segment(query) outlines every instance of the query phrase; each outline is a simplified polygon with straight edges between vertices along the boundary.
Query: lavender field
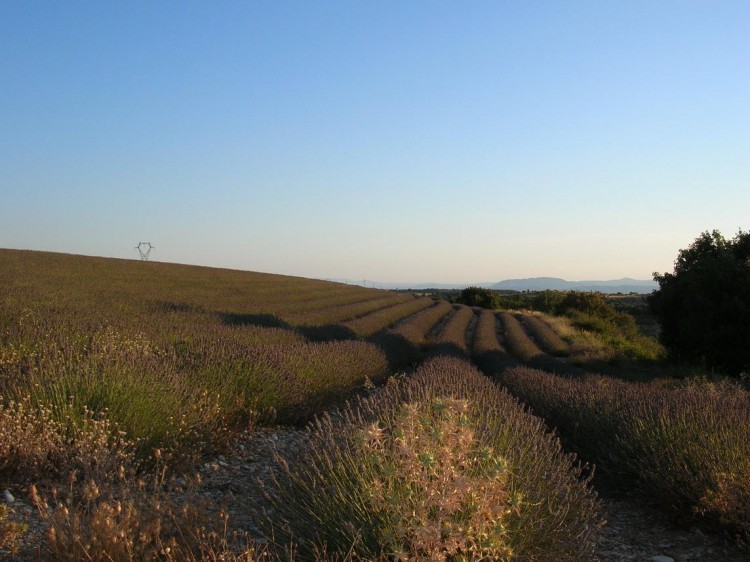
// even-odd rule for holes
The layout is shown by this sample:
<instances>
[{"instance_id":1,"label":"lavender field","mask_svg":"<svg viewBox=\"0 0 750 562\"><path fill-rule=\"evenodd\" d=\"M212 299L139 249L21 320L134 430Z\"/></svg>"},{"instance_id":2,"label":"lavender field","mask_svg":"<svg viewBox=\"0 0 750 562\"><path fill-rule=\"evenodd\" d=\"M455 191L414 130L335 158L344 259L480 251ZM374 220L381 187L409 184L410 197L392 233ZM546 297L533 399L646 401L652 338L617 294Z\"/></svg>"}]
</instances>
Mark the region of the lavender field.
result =
<instances>
[{"instance_id":1,"label":"lavender field","mask_svg":"<svg viewBox=\"0 0 750 562\"><path fill-rule=\"evenodd\" d=\"M593 322L520 311L493 311L392 292L308 279L231 270L0 249L0 487L19 501L0 504L0 553L28 559L109 560L254 560L262 558L336 560L596 560L596 535L603 522L591 477L591 466L621 479L625 485L647 487L674 517L724 533L741 546L750 539L750 399L741 386L707 381L686 383L654 376L650 382L631 382L617 370L636 361L642 370L657 344L596 330ZM209 458L232 459L241 443L268 430L303 436L294 456L269 455L266 469L240 486L257 487L241 516L254 523L239 525L213 496L207 503L194 476Z\"/></svg>"}]
</instances>

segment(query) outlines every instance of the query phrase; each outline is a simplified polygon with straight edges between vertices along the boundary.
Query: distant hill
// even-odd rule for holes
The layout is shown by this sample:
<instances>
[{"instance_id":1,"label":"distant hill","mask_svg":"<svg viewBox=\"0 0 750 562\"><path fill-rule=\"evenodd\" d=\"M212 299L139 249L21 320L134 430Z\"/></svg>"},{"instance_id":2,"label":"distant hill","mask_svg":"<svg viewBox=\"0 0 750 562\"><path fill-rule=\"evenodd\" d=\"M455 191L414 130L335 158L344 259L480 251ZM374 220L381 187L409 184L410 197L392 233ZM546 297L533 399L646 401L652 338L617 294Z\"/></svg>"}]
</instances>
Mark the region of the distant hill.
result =
<instances>
[{"instance_id":1,"label":"distant hill","mask_svg":"<svg viewBox=\"0 0 750 562\"><path fill-rule=\"evenodd\" d=\"M369 280L331 279L338 282L382 289L397 290L411 289L416 290L436 289L440 290L459 289L474 286L498 290L526 291L557 290L598 291L605 293L638 293L647 294L658 288L657 283L651 280L638 280L629 278L607 281L568 281L560 278L546 277L504 280L497 283L487 282L459 283L445 283L431 282L405 283L385 282Z\"/></svg>"},{"instance_id":2,"label":"distant hill","mask_svg":"<svg viewBox=\"0 0 750 562\"><path fill-rule=\"evenodd\" d=\"M529 290L533 291L548 290L600 291L606 293L649 293L658 288L658 284L651 280L639 280L628 278L606 281L568 281L560 278L546 277L504 280L490 287L496 290L511 290L522 291Z\"/></svg>"},{"instance_id":3,"label":"distant hill","mask_svg":"<svg viewBox=\"0 0 750 562\"><path fill-rule=\"evenodd\" d=\"M332 278L327 280L346 284L363 286L369 288L373 288L391 290L422 290L435 289L442 290L463 289L470 286L476 286L486 288L491 288L494 282L463 283L416 282L414 283L406 282L385 282L373 280L355 280L343 278Z\"/></svg>"}]
</instances>

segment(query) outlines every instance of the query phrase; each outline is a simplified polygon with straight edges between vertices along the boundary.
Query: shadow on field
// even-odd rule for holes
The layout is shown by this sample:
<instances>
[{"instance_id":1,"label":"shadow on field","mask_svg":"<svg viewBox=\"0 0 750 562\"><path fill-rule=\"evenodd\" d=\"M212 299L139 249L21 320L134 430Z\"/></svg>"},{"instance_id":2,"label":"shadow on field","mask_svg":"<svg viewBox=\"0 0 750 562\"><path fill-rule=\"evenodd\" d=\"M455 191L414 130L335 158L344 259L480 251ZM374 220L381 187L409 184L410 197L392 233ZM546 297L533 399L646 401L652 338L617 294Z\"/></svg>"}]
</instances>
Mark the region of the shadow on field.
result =
<instances>
[{"instance_id":1,"label":"shadow on field","mask_svg":"<svg viewBox=\"0 0 750 562\"><path fill-rule=\"evenodd\" d=\"M420 361L420 351L418 347L402 336L388 331L383 331L370 336L366 341L372 343L381 349L386 356L391 372L397 372L413 368Z\"/></svg>"},{"instance_id":2,"label":"shadow on field","mask_svg":"<svg viewBox=\"0 0 750 562\"><path fill-rule=\"evenodd\" d=\"M165 312L172 313L170 312L187 313L200 313L205 312L205 309L201 306L184 303L158 300L156 301L152 301L150 307L156 312Z\"/></svg>"},{"instance_id":3,"label":"shadow on field","mask_svg":"<svg viewBox=\"0 0 750 562\"><path fill-rule=\"evenodd\" d=\"M439 343L430 346L426 349L425 360L437 357L442 357L467 358L466 350L454 343Z\"/></svg>"},{"instance_id":4,"label":"shadow on field","mask_svg":"<svg viewBox=\"0 0 750 562\"><path fill-rule=\"evenodd\" d=\"M357 334L349 328L341 324L330 324L319 326L301 326L296 328L296 331L302 335L310 341L319 342L323 342L341 340L351 340L358 339Z\"/></svg>"},{"instance_id":5,"label":"shadow on field","mask_svg":"<svg viewBox=\"0 0 750 562\"><path fill-rule=\"evenodd\" d=\"M455 344L439 344L428 348L425 353L421 348L404 337L389 330L383 330L363 340L380 348L386 356L391 372L409 370L422 361L425 357L448 356L466 358L466 352ZM320 326L293 326L281 319L271 314L249 314L220 312L220 318L225 325L236 326L255 326L269 328L279 328L297 332L312 342L328 342L346 340L356 340L360 339L356 332L342 324L331 324Z\"/></svg>"},{"instance_id":6,"label":"shadow on field","mask_svg":"<svg viewBox=\"0 0 750 562\"><path fill-rule=\"evenodd\" d=\"M223 324L234 326L254 326L274 328L293 329L288 323L270 314L254 314L232 313L220 313Z\"/></svg>"},{"instance_id":7,"label":"shadow on field","mask_svg":"<svg viewBox=\"0 0 750 562\"><path fill-rule=\"evenodd\" d=\"M294 326L272 314L257 314L229 313L221 312L220 316L223 323L230 326L254 326L268 328L278 328L297 332L312 342L322 342L358 339L357 333L342 324L331 324L319 326Z\"/></svg>"},{"instance_id":8,"label":"shadow on field","mask_svg":"<svg viewBox=\"0 0 750 562\"><path fill-rule=\"evenodd\" d=\"M486 375L492 377L500 374L506 370L520 366L522 365L519 361L503 350L494 350L476 354L472 357L474 362Z\"/></svg>"},{"instance_id":9,"label":"shadow on field","mask_svg":"<svg viewBox=\"0 0 750 562\"><path fill-rule=\"evenodd\" d=\"M525 364L531 368L553 373L563 376L572 377L576 377L583 376L586 372L579 367L562 361L552 356L546 354L542 354L529 359Z\"/></svg>"}]
</instances>

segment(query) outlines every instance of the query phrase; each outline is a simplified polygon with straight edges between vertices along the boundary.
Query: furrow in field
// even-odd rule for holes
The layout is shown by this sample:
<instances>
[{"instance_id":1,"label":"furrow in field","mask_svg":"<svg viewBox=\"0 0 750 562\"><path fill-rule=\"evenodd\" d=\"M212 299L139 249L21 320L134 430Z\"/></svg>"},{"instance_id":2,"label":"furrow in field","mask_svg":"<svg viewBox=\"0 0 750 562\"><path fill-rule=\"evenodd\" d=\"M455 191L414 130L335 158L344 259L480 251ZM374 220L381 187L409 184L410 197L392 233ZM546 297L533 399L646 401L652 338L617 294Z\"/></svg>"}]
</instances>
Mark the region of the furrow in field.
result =
<instances>
[{"instance_id":1,"label":"furrow in field","mask_svg":"<svg viewBox=\"0 0 750 562\"><path fill-rule=\"evenodd\" d=\"M511 356L499 342L498 337L498 319L495 313L489 310L484 310L479 313L472 344L472 357L474 361L487 375L494 376L509 368L519 365L518 361Z\"/></svg>"},{"instance_id":2,"label":"furrow in field","mask_svg":"<svg viewBox=\"0 0 750 562\"><path fill-rule=\"evenodd\" d=\"M543 321L538 317L528 314L515 314L516 318L521 322L528 334L530 334L536 344L545 352L551 355L561 357L569 355L569 347L563 339Z\"/></svg>"},{"instance_id":3,"label":"furrow in field","mask_svg":"<svg viewBox=\"0 0 750 562\"><path fill-rule=\"evenodd\" d=\"M414 346L424 346L427 342L427 334L447 315L453 312L453 308L451 304L445 301L440 301L432 306L413 315L405 319L392 329L392 333L402 337Z\"/></svg>"},{"instance_id":4,"label":"furrow in field","mask_svg":"<svg viewBox=\"0 0 750 562\"><path fill-rule=\"evenodd\" d=\"M411 296L390 294L376 298L354 303L335 306L310 311L297 315L293 316L291 323L300 326L317 326L338 323L355 319L379 309L387 307L402 302L414 300Z\"/></svg>"},{"instance_id":5,"label":"furrow in field","mask_svg":"<svg viewBox=\"0 0 750 562\"><path fill-rule=\"evenodd\" d=\"M535 358L544 355L542 351L529 337L520 322L511 313L503 312L498 314L504 337L504 343L506 347L515 358L522 362L526 363Z\"/></svg>"},{"instance_id":6,"label":"furrow in field","mask_svg":"<svg viewBox=\"0 0 750 562\"><path fill-rule=\"evenodd\" d=\"M505 312L498 314L504 333L504 343L515 358L529 366L546 371L570 375L578 375L581 371L577 367L564 363L556 358L549 355L542 351L531 338L524 328L523 324L512 314Z\"/></svg>"},{"instance_id":7,"label":"furrow in field","mask_svg":"<svg viewBox=\"0 0 750 562\"><path fill-rule=\"evenodd\" d=\"M474 310L468 306L462 305L456 305L454 314L450 317L437 334L432 337L430 341L431 345L430 354L449 354L466 355L468 351L466 337L467 330L474 315Z\"/></svg>"},{"instance_id":8,"label":"furrow in field","mask_svg":"<svg viewBox=\"0 0 750 562\"><path fill-rule=\"evenodd\" d=\"M285 311L292 320L294 316L301 316L323 310L339 306L353 305L370 301L374 299L383 298L384 292L376 292L370 293L357 291L352 293L335 293L330 295L316 296L313 298L305 298L304 295L296 295L290 296L285 302L285 306L288 302L288 310L285 308ZM397 295L391 295L392 298Z\"/></svg>"},{"instance_id":9,"label":"furrow in field","mask_svg":"<svg viewBox=\"0 0 750 562\"><path fill-rule=\"evenodd\" d=\"M376 333L387 328L402 319L415 313L423 310L431 306L433 301L428 297L416 298L406 297L410 300L408 300L375 310L369 314L356 318L344 323L343 326L351 330L359 337L364 338Z\"/></svg>"}]
</instances>

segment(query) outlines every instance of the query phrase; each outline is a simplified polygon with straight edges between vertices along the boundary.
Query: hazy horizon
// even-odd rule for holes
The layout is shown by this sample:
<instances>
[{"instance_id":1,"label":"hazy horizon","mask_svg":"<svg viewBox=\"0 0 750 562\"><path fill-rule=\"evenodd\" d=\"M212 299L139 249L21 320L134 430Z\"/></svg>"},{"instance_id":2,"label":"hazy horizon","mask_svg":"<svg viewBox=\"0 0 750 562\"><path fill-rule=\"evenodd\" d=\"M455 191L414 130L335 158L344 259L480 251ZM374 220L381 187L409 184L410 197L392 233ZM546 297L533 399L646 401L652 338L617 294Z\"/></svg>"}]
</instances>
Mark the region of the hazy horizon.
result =
<instances>
[{"instance_id":1,"label":"hazy horizon","mask_svg":"<svg viewBox=\"0 0 750 562\"><path fill-rule=\"evenodd\" d=\"M424 280L397 280L373 278L369 279L360 279L337 277L317 277L299 276L320 280L349 284L355 284L367 287L382 288L387 285L387 288L439 288L445 286L489 286L505 281L547 279L561 280L574 283L631 281L652 283L654 279L624 277L609 279L575 279L542 275L537 277L521 278L505 278L493 280L480 280L474 279L450 282ZM178 265L204 267L261 273L287 275L282 273L271 271L264 271L208 265L196 263L168 262L157 259L152 252L144 261L171 265ZM133 257L103 256L99 255L77 254L69 252L51 252L78 257L117 259L139 261L143 260L135 246ZM44 252L50 252L50 250L43 250L24 248L0 248L0 250Z\"/></svg>"},{"instance_id":2,"label":"hazy horizon","mask_svg":"<svg viewBox=\"0 0 750 562\"><path fill-rule=\"evenodd\" d=\"M750 4L741 1L632 3L479 2L347 3L140 2L116 3L32 1L0 4L0 75L4 76L0 99L0 247L133 259L138 241L154 243L153 260L318 278L376 279L382 282L457 283L545 276L569 280L650 279L653 272L671 271L678 252L705 230L719 229L727 238L748 227L750 155Z\"/></svg>"}]
</instances>

